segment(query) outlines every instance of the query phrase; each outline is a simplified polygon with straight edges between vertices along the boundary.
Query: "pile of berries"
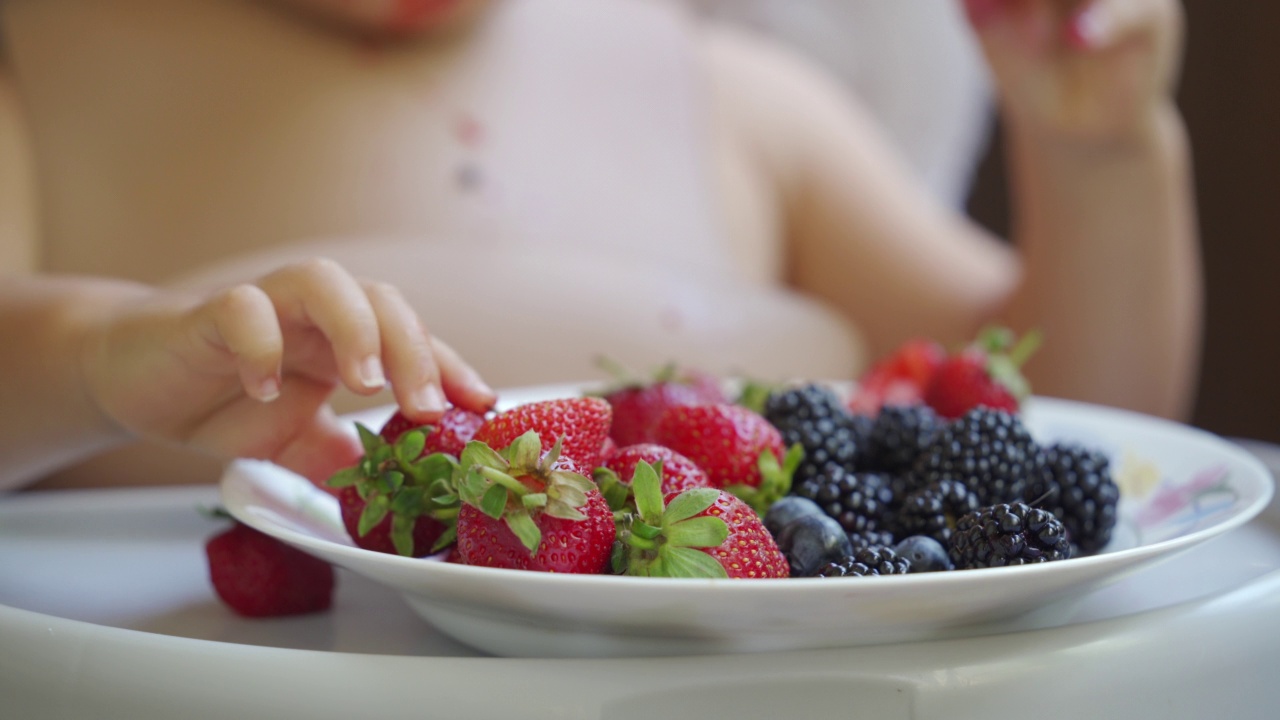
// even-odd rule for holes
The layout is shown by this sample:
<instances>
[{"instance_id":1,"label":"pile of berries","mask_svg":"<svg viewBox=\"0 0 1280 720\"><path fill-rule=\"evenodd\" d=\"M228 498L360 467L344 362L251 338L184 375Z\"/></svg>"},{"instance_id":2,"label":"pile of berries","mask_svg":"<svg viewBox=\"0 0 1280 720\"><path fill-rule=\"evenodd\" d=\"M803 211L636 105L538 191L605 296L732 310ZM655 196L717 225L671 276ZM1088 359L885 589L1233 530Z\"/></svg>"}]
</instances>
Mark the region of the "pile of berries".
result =
<instances>
[{"instance_id":1,"label":"pile of berries","mask_svg":"<svg viewBox=\"0 0 1280 720\"><path fill-rule=\"evenodd\" d=\"M1038 445L1018 416L1025 387L1006 384L1017 363L997 353L1013 346L1003 337L949 355L932 343L913 341L872 368L848 398L817 382L772 388L731 399L703 374L677 374L672 368L651 379L607 388L594 395L534 402L484 416L453 408L433 425L419 426L397 413L378 432L359 427L365 455L330 480L349 535L360 548L417 557L444 552L447 561L480 566L552 572L673 577L767 578L885 575L1045 562L1098 551L1108 543L1115 522L1118 493L1105 456L1084 447Z\"/></svg>"}]
</instances>

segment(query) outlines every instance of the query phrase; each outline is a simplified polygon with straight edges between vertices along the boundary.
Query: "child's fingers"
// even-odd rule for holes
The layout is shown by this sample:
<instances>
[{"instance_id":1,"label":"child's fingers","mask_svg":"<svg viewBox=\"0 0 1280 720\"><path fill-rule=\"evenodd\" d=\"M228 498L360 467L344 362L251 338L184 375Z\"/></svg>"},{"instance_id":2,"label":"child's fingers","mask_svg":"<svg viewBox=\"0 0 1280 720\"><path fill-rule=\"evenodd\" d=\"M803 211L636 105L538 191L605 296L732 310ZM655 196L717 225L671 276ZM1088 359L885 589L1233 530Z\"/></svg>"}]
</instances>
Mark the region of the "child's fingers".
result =
<instances>
[{"instance_id":1,"label":"child's fingers","mask_svg":"<svg viewBox=\"0 0 1280 720\"><path fill-rule=\"evenodd\" d=\"M1067 38L1072 45L1079 48L1096 50L1112 47L1138 35L1150 32L1168 22L1175 11L1174 4L1166 0L1091 0L1080 5L1070 16L1067 26Z\"/></svg>"},{"instance_id":2,"label":"child's fingers","mask_svg":"<svg viewBox=\"0 0 1280 720\"><path fill-rule=\"evenodd\" d=\"M337 263L326 259L315 259L283 268L259 280L259 285L271 298L284 327L315 328L328 340L341 382L353 391L362 394L372 394L386 385L378 318L364 289L359 282Z\"/></svg>"},{"instance_id":3,"label":"child's fingers","mask_svg":"<svg viewBox=\"0 0 1280 720\"><path fill-rule=\"evenodd\" d=\"M477 412L488 410L495 400L494 393L469 366L447 344L432 336L423 328L415 312L398 289L384 283L367 282L364 287L383 329L383 353L398 404L414 419L432 420L445 409L445 398L467 409Z\"/></svg>"},{"instance_id":4,"label":"child's fingers","mask_svg":"<svg viewBox=\"0 0 1280 720\"><path fill-rule=\"evenodd\" d=\"M382 329L382 353L397 403L411 418L429 422L435 420L445 409L445 397L441 389L440 371L432 352L430 341L416 314L397 288L384 283L364 282L364 291Z\"/></svg>"},{"instance_id":5,"label":"child's fingers","mask_svg":"<svg viewBox=\"0 0 1280 720\"><path fill-rule=\"evenodd\" d=\"M456 353L448 344L433 335L430 340L437 363L440 369L443 386L447 396L458 405L473 412L482 413L492 408L496 401L496 394L481 378L479 374Z\"/></svg>"},{"instance_id":6,"label":"child's fingers","mask_svg":"<svg viewBox=\"0 0 1280 720\"><path fill-rule=\"evenodd\" d=\"M222 291L203 305L202 311L206 313L215 335L213 341L235 357L241 383L249 396L264 402L272 401L279 395L281 382L280 368L283 351L283 338L274 304L265 291L255 285L243 284Z\"/></svg>"}]
</instances>

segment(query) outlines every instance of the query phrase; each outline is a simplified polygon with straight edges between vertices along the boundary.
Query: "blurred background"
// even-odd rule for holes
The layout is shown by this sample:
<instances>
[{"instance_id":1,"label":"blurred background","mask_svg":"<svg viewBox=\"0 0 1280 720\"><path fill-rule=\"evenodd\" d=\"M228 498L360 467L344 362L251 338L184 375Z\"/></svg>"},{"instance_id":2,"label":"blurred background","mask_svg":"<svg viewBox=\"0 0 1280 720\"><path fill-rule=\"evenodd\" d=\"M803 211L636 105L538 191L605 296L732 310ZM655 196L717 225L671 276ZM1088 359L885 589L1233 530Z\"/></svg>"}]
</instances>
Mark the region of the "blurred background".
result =
<instances>
[{"instance_id":1,"label":"blurred background","mask_svg":"<svg viewBox=\"0 0 1280 720\"><path fill-rule=\"evenodd\" d=\"M1239 0L1191 0L1184 2L1187 30L1182 80L1177 97L1192 141L1206 282L1206 329L1198 397L1191 423L1219 434L1280 442L1280 331L1275 313L1280 307L1280 147L1273 139L1280 124L1280 52L1280 4ZM763 32L789 44L832 70L861 97L925 182L945 202L964 206L977 221L1007 237L1006 189L1000 133L989 111L990 94L984 71L959 12L960 0L861 1L855 0L687 0L709 15Z\"/></svg>"},{"instance_id":2,"label":"blurred background","mask_svg":"<svg viewBox=\"0 0 1280 720\"><path fill-rule=\"evenodd\" d=\"M1280 52L1280 5L1239 0L1192 0L1184 3L1188 26L1182 80L1178 98L1192 142L1206 283L1206 327L1198 401L1191 422L1218 434L1280 442L1280 294L1280 143L1275 142L1280 122ZM1003 170L998 140L989 145L978 171L968 203L972 216L1003 233L1005 219Z\"/></svg>"}]
</instances>

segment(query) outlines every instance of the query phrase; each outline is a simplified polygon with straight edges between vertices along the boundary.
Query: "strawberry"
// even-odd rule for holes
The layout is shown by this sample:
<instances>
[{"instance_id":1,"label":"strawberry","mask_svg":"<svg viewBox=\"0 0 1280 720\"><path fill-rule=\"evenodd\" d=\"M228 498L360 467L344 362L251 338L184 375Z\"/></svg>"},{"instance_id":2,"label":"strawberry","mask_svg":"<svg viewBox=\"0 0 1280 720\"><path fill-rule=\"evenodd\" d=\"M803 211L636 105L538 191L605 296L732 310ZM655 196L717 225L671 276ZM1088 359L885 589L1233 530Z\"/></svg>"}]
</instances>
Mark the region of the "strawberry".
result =
<instances>
[{"instance_id":1,"label":"strawberry","mask_svg":"<svg viewBox=\"0 0 1280 720\"><path fill-rule=\"evenodd\" d=\"M615 384L599 393L613 407L613 422L610 435L619 446L653 442L656 425L667 408L677 406L727 402L726 397L718 379L707 373L694 370L680 371L675 364L667 365L647 380L639 380L626 370L602 360L617 379Z\"/></svg>"},{"instance_id":2,"label":"strawberry","mask_svg":"<svg viewBox=\"0 0 1280 720\"><path fill-rule=\"evenodd\" d=\"M597 462L612 421L612 409L607 401L596 397L580 397L549 400L518 405L485 421L476 431L473 439L484 443L493 448L506 448L527 432L533 431L542 439L544 453L559 441L562 456L590 466Z\"/></svg>"},{"instance_id":3,"label":"strawberry","mask_svg":"<svg viewBox=\"0 0 1280 720\"><path fill-rule=\"evenodd\" d=\"M399 554L392 537L393 529L393 514L389 512L384 514L380 520L362 532L361 521L370 505L354 484L339 489L337 493L342 521L349 536L358 547L376 552ZM427 514L421 514L414 518L409 534L409 542L404 555L418 557L431 553L436 547L437 541L441 539L449 529L449 525Z\"/></svg>"},{"instance_id":4,"label":"strawberry","mask_svg":"<svg viewBox=\"0 0 1280 720\"><path fill-rule=\"evenodd\" d=\"M804 455L798 444L788 451L779 431L760 414L743 406L730 403L669 407L656 426L656 441L687 457L705 472L712 486L729 490L763 514L772 502L789 492L792 474Z\"/></svg>"},{"instance_id":5,"label":"strawberry","mask_svg":"<svg viewBox=\"0 0 1280 720\"><path fill-rule=\"evenodd\" d=\"M428 428L405 431L392 443L357 422L364 453L357 464L336 473L328 480L328 487L336 488L343 522L352 540L357 546L369 550L417 557L439 551L453 542L457 503L451 484L458 460L446 452L425 453L427 438L437 434Z\"/></svg>"},{"instance_id":6,"label":"strawberry","mask_svg":"<svg viewBox=\"0 0 1280 720\"><path fill-rule=\"evenodd\" d=\"M461 562L478 566L566 573L597 574L606 571L616 533L612 512L594 483L576 470L582 466L561 455L561 443L558 439L549 451L542 453L542 441L536 432L528 431L499 453L481 441L471 441L462 455L457 485L462 504L457 521L458 548Z\"/></svg>"},{"instance_id":7,"label":"strawberry","mask_svg":"<svg viewBox=\"0 0 1280 720\"><path fill-rule=\"evenodd\" d=\"M960 417L974 407L984 406L1012 413L1018 412L1022 402L1030 393L1029 385L1019 368L1039 345L1040 339L1038 333L1029 333L1015 343L1013 332L1003 328L990 328L982 332L974 343L948 357L934 374L924 392L924 401L942 417L952 419Z\"/></svg>"},{"instance_id":8,"label":"strawberry","mask_svg":"<svg viewBox=\"0 0 1280 720\"><path fill-rule=\"evenodd\" d=\"M874 417L884 405L909 405L922 403L925 389L933 375L946 358L946 351L938 342L917 337L907 341L898 347L894 352L880 360L859 378L855 392L849 397L848 408L855 413Z\"/></svg>"},{"instance_id":9,"label":"strawberry","mask_svg":"<svg viewBox=\"0 0 1280 720\"><path fill-rule=\"evenodd\" d=\"M423 453L425 455L442 452L458 457L469 440L484 421L484 416L458 407L450 407L434 425L425 425L409 420L399 409L389 418L379 431L379 435L389 443L393 443L409 430L421 429L427 432Z\"/></svg>"},{"instance_id":10,"label":"strawberry","mask_svg":"<svg viewBox=\"0 0 1280 720\"><path fill-rule=\"evenodd\" d=\"M601 446L596 462L592 464L594 468L606 464L613 456L617 452L619 448L616 442L610 437L606 437Z\"/></svg>"},{"instance_id":11,"label":"strawberry","mask_svg":"<svg viewBox=\"0 0 1280 720\"><path fill-rule=\"evenodd\" d=\"M789 578L789 565L757 513L736 496L716 488L698 488L662 495L657 470L641 460L632 479L638 513L621 526L619 536L623 549L618 555L616 570L635 576L697 578Z\"/></svg>"},{"instance_id":12,"label":"strawberry","mask_svg":"<svg viewBox=\"0 0 1280 720\"><path fill-rule=\"evenodd\" d=\"M411 420L397 409L385 422L378 432L381 437L389 443L393 443L406 432L416 429L424 429L432 426Z\"/></svg>"},{"instance_id":13,"label":"strawberry","mask_svg":"<svg viewBox=\"0 0 1280 720\"><path fill-rule=\"evenodd\" d=\"M211 582L218 597L237 614L247 617L269 617L302 614L323 611L331 606L335 580L334 571L330 565L255 529L236 521L231 527L210 538L205 546Z\"/></svg>"},{"instance_id":14,"label":"strawberry","mask_svg":"<svg viewBox=\"0 0 1280 720\"><path fill-rule=\"evenodd\" d=\"M706 474L692 461L668 447L650 443L644 443L619 448L603 466L594 470L594 478L612 509L616 511L628 507L631 494L630 487L637 464L642 461L660 469L661 489L664 493L677 492L696 487L710 487L710 481Z\"/></svg>"}]
</instances>

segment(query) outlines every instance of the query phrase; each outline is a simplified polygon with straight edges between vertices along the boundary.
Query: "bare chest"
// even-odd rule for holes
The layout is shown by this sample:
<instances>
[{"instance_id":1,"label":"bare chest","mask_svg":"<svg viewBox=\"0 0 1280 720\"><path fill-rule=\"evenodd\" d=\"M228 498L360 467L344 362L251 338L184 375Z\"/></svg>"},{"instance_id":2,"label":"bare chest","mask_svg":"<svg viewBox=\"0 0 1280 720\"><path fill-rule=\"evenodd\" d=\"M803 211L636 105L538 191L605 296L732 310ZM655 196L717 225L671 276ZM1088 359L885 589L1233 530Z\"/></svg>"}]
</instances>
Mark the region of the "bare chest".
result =
<instances>
[{"instance_id":1,"label":"bare chest","mask_svg":"<svg viewBox=\"0 0 1280 720\"><path fill-rule=\"evenodd\" d=\"M159 282L201 266L271 247L337 238L420 237L500 252L506 247L665 261L708 269L738 262L740 253L725 236L698 75L687 30L665 13L584 2L501 2L466 39L382 45L311 27L289 13L233 0L106 0L102 2L14 2L5 8L6 42L27 93L40 180L43 264L47 270L103 273Z\"/></svg>"}]
</instances>

